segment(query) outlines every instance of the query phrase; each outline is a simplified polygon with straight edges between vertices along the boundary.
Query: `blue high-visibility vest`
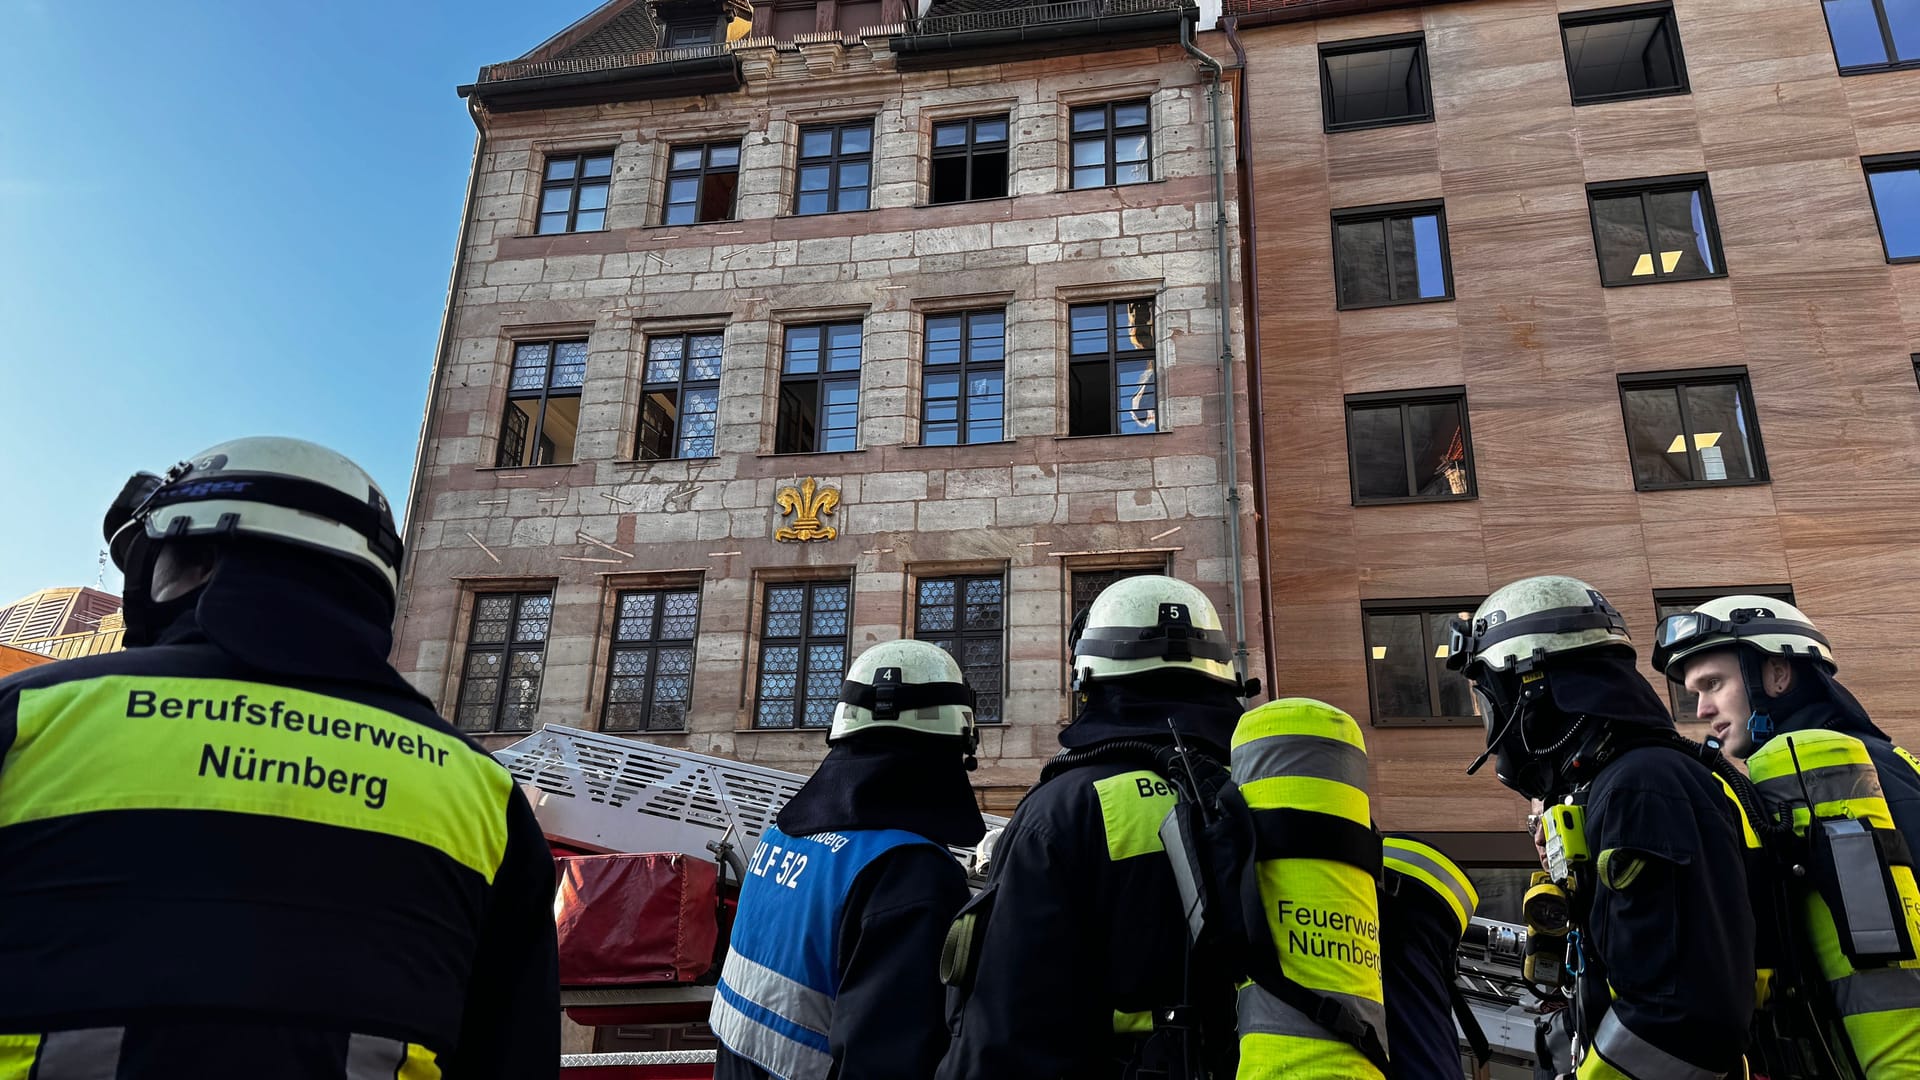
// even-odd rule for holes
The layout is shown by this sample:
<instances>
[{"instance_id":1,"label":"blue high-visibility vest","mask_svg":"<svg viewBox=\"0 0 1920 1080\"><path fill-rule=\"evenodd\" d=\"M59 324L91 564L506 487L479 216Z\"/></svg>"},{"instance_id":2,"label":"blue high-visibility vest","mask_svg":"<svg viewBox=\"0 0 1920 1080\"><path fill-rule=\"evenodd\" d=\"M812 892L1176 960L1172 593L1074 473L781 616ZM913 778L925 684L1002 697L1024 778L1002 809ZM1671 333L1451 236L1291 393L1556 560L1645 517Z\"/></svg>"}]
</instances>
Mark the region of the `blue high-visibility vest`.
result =
<instances>
[{"instance_id":1,"label":"blue high-visibility vest","mask_svg":"<svg viewBox=\"0 0 1920 1080\"><path fill-rule=\"evenodd\" d=\"M853 830L793 837L769 826L755 850L741 892L738 913L710 1015L710 1025L723 1046L785 1080L818 1080L827 1076L832 1062L829 1041L834 1002L839 990L839 928L845 900L858 874L878 857L897 847L934 842L904 830Z\"/></svg>"}]
</instances>

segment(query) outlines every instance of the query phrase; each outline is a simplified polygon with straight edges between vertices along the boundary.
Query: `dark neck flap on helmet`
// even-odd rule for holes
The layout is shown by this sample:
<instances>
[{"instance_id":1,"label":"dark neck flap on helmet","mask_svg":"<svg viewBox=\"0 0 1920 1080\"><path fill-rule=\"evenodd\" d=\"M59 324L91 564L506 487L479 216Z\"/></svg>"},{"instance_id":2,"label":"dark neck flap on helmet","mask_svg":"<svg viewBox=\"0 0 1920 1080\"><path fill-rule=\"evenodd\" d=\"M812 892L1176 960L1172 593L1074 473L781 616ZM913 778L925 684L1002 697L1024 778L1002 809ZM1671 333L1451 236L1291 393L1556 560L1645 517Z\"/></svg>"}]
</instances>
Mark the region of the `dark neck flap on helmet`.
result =
<instances>
[{"instance_id":1,"label":"dark neck flap on helmet","mask_svg":"<svg viewBox=\"0 0 1920 1080\"><path fill-rule=\"evenodd\" d=\"M1673 721L1664 703L1640 672L1629 648L1604 647L1554 656L1528 673L1486 672L1480 677L1501 717L1489 735L1501 782L1527 796L1551 800L1586 782L1627 748L1674 737Z\"/></svg>"},{"instance_id":2,"label":"dark neck flap on helmet","mask_svg":"<svg viewBox=\"0 0 1920 1080\"><path fill-rule=\"evenodd\" d=\"M1778 695L1768 695L1764 689L1764 664L1769 655L1751 647L1737 650L1753 716L1747 721L1756 746L1775 734L1817 729L1828 729L1885 740L1889 738L1872 720L1860 702L1835 678L1824 663L1802 654L1786 658L1793 672L1789 689Z\"/></svg>"},{"instance_id":3,"label":"dark neck flap on helmet","mask_svg":"<svg viewBox=\"0 0 1920 1080\"><path fill-rule=\"evenodd\" d=\"M952 847L976 845L986 830L964 767L958 738L931 737L905 730L868 730L835 743L805 785L783 806L776 819L781 830L793 835L857 829L902 829Z\"/></svg>"},{"instance_id":4,"label":"dark neck flap on helmet","mask_svg":"<svg viewBox=\"0 0 1920 1080\"><path fill-rule=\"evenodd\" d=\"M1223 760L1244 707L1229 685L1187 669L1161 669L1130 676L1092 681L1079 692L1084 701L1076 718L1059 736L1060 745L1072 751L1105 741L1122 738L1171 738L1172 731L1202 743Z\"/></svg>"}]
</instances>

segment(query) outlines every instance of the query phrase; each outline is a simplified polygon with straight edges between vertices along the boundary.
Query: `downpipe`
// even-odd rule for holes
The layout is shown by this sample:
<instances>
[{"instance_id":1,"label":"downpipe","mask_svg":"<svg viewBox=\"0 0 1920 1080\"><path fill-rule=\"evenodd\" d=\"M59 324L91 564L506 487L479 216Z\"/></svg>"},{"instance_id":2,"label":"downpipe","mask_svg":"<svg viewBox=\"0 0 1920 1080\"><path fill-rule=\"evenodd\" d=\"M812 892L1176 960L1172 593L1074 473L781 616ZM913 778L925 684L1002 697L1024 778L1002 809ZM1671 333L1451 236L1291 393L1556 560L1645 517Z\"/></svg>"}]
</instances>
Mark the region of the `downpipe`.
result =
<instances>
[{"instance_id":1,"label":"downpipe","mask_svg":"<svg viewBox=\"0 0 1920 1080\"><path fill-rule=\"evenodd\" d=\"M1225 195L1224 129L1220 99L1224 81L1224 66L1192 41L1192 20L1182 18L1180 25L1180 45L1197 63L1211 74L1208 96L1210 111L1210 141L1214 186L1219 356L1223 390L1224 522L1233 586L1232 606L1235 644L1235 670L1243 681L1249 676L1245 612L1245 582L1241 538L1241 500L1238 481L1235 388L1231 334L1230 263Z\"/></svg>"}]
</instances>

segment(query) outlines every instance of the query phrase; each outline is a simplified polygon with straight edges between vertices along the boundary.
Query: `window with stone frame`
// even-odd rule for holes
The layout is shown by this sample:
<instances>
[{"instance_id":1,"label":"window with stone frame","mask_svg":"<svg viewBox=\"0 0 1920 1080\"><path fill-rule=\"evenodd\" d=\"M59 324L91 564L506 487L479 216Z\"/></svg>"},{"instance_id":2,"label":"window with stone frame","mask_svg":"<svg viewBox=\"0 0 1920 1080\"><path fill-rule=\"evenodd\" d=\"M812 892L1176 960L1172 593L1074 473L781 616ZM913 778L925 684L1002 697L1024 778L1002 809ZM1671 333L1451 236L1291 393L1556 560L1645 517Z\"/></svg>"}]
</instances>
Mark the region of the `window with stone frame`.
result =
<instances>
[{"instance_id":1,"label":"window with stone frame","mask_svg":"<svg viewBox=\"0 0 1920 1080\"><path fill-rule=\"evenodd\" d=\"M600 727L607 731L681 731L687 728L700 602L699 588L660 588L624 591L617 594L607 690Z\"/></svg>"},{"instance_id":2,"label":"window with stone frame","mask_svg":"<svg viewBox=\"0 0 1920 1080\"><path fill-rule=\"evenodd\" d=\"M507 402L494 463L496 467L520 467L572 463L574 456L588 348L586 340L522 342L516 344L510 373Z\"/></svg>"},{"instance_id":3,"label":"window with stone frame","mask_svg":"<svg viewBox=\"0 0 1920 1080\"><path fill-rule=\"evenodd\" d=\"M472 732L528 732L535 728L553 605L553 593L549 591L482 593L475 596L455 716L459 729Z\"/></svg>"},{"instance_id":4,"label":"window with stone frame","mask_svg":"<svg viewBox=\"0 0 1920 1080\"><path fill-rule=\"evenodd\" d=\"M648 336L643 379L640 429L636 455L640 460L697 459L714 457L719 385L724 341L723 331L712 331Z\"/></svg>"},{"instance_id":5,"label":"window with stone frame","mask_svg":"<svg viewBox=\"0 0 1920 1080\"><path fill-rule=\"evenodd\" d=\"M936 204L1005 197L1008 193L1009 157L1009 117L1004 115L936 122L932 132L930 202Z\"/></svg>"},{"instance_id":6,"label":"window with stone frame","mask_svg":"<svg viewBox=\"0 0 1920 1080\"><path fill-rule=\"evenodd\" d=\"M975 720L981 724L1001 723L1005 648L1005 579L1003 574L926 577L918 579L914 638L940 646L954 656L968 685L975 693Z\"/></svg>"},{"instance_id":7,"label":"window with stone frame","mask_svg":"<svg viewBox=\"0 0 1920 1080\"><path fill-rule=\"evenodd\" d=\"M1072 109L1070 120L1071 133L1072 187L1077 189L1145 183L1151 180L1150 103L1146 98Z\"/></svg>"},{"instance_id":8,"label":"window with stone frame","mask_svg":"<svg viewBox=\"0 0 1920 1080\"><path fill-rule=\"evenodd\" d=\"M734 219L736 196L739 182L740 142L674 146L670 151L661 224L682 225L726 221Z\"/></svg>"},{"instance_id":9,"label":"window with stone frame","mask_svg":"<svg viewBox=\"0 0 1920 1080\"><path fill-rule=\"evenodd\" d=\"M1150 297L1069 306L1069 436L1151 433L1158 430L1155 367L1154 302Z\"/></svg>"},{"instance_id":10,"label":"window with stone frame","mask_svg":"<svg viewBox=\"0 0 1920 1080\"><path fill-rule=\"evenodd\" d=\"M860 366L862 346L862 323L856 322L789 327L785 330L774 447L776 453L840 452L858 449Z\"/></svg>"},{"instance_id":11,"label":"window with stone frame","mask_svg":"<svg viewBox=\"0 0 1920 1080\"><path fill-rule=\"evenodd\" d=\"M922 374L923 403L921 445L948 445L998 442L1004 439L1005 348L1005 309L927 315L925 322L925 350Z\"/></svg>"},{"instance_id":12,"label":"window with stone frame","mask_svg":"<svg viewBox=\"0 0 1920 1080\"><path fill-rule=\"evenodd\" d=\"M873 143L873 124L871 119L801 128L795 210L798 216L869 209Z\"/></svg>"},{"instance_id":13,"label":"window with stone frame","mask_svg":"<svg viewBox=\"0 0 1920 1080\"><path fill-rule=\"evenodd\" d=\"M1736 586L1703 589L1659 589L1654 591L1656 610L1654 627L1658 628L1669 616L1687 613L1712 600L1732 595L1758 595L1794 604L1794 593L1790 585ZM1696 722L1699 695L1687 689L1682 680L1668 679L1667 684L1673 716L1677 722Z\"/></svg>"},{"instance_id":14,"label":"window with stone frame","mask_svg":"<svg viewBox=\"0 0 1920 1080\"><path fill-rule=\"evenodd\" d=\"M538 235L604 230L614 152L611 148L577 153L548 154L544 164L537 229Z\"/></svg>"},{"instance_id":15,"label":"window with stone frame","mask_svg":"<svg viewBox=\"0 0 1920 1080\"><path fill-rule=\"evenodd\" d=\"M768 583L765 587L753 726L762 729L829 728L847 666L850 623L851 581L839 580L815 582Z\"/></svg>"}]
</instances>

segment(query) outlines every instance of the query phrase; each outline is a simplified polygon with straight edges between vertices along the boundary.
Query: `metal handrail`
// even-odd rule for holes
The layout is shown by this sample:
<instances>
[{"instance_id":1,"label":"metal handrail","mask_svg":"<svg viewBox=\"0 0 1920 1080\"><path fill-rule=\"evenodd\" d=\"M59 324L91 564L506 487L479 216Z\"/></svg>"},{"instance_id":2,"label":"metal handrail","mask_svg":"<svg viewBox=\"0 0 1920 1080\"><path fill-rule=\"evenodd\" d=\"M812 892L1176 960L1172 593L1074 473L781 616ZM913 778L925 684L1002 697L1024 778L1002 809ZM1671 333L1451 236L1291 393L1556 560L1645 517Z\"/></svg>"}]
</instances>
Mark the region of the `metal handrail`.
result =
<instances>
[{"instance_id":1,"label":"metal handrail","mask_svg":"<svg viewBox=\"0 0 1920 1080\"><path fill-rule=\"evenodd\" d=\"M481 69L479 82L488 83L519 79L636 67L682 60L724 55L732 51L731 42L675 48L659 48L626 52L567 57L535 61L515 61L489 65Z\"/></svg>"},{"instance_id":2,"label":"metal handrail","mask_svg":"<svg viewBox=\"0 0 1920 1080\"><path fill-rule=\"evenodd\" d=\"M1181 11L1192 5L1190 0L1066 0L1062 2L1024 7L923 17L907 17L906 27L908 36L959 34L1051 25L1133 15Z\"/></svg>"}]
</instances>

